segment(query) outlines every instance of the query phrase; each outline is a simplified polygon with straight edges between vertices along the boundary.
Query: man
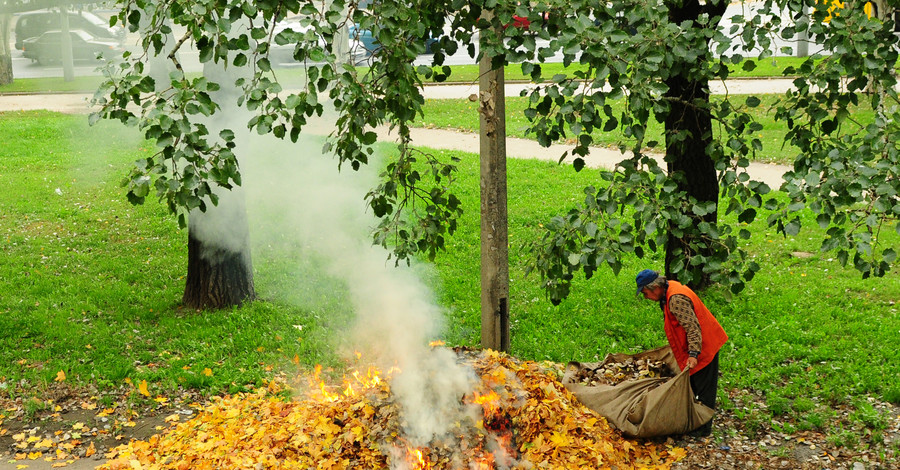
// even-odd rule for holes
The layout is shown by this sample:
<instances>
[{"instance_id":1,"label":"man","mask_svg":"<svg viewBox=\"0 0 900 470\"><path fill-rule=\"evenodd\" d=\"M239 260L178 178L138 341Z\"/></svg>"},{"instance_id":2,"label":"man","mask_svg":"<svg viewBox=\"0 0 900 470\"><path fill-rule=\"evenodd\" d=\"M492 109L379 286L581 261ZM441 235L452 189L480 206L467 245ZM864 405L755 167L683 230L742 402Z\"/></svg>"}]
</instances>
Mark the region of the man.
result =
<instances>
[{"instance_id":1,"label":"man","mask_svg":"<svg viewBox=\"0 0 900 470\"><path fill-rule=\"evenodd\" d=\"M718 352L728 338L720 324L691 289L676 281L670 281L653 270L645 269L636 276L637 292L649 300L658 301L664 314L664 328L666 336L680 368L689 369L691 388L698 401L715 410L718 378ZM708 436L712 429L712 420L691 433L694 436Z\"/></svg>"}]
</instances>

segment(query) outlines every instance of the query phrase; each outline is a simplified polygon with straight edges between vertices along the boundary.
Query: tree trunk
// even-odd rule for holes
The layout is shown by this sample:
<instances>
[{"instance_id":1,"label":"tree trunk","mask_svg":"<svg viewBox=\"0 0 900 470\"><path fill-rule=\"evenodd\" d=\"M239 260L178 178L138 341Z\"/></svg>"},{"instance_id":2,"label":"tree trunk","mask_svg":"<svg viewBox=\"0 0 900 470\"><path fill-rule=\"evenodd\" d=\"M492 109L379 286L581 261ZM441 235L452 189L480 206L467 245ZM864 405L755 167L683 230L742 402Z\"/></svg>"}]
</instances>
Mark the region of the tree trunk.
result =
<instances>
[{"instance_id":1,"label":"tree trunk","mask_svg":"<svg viewBox=\"0 0 900 470\"><path fill-rule=\"evenodd\" d=\"M492 57L485 54L479 63L480 123L481 248L481 347L502 351L509 351L509 300L508 233L507 194L504 71L502 67L492 68ZM490 19L491 11L484 14Z\"/></svg>"},{"instance_id":2,"label":"tree trunk","mask_svg":"<svg viewBox=\"0 0 900 470\"><path fill-rule=\"evenodd\" d=\"M3 13L0 17L0 41L3 41L0 45L0 86L13 83L13 79L12 60L10 46L10 15Z\"/></svg>"},{"instance_id":3,"label":"tree trunk","mask_svg":"<svg viewBox=\"0 0 900 470\"><path fill-rule=\"evenodd\" d=\"M206 214L196 211L192 212L189 222L188 233L188 261L185 291L182 301L184 306L194 309L214 309L227 308L240 305L245 301L252 301L256 297L253 280L246 213L242 203L236 209L231 198L222 197L217 207L211 207Z\"/></svg>"},{"instance_id":4,"label":"tree trunk","mask_svg":"<svg viewBox=\"0 0 900 470\"><path fill-rule=\"evenodd\" d=\"M669 88L666 94L672 108L665 119L666 139L666 158L669 175L681 175L678 179L679 189L701 202L718 202L718 184L714 161L706 152L712 141L712 122L708 107L710 93L708 81L691 76L692 64L685 63L675 69L682 72L665 80ZM688 261L695 255L710 255L713 249L703 241L690 236L679 238L670 232L666 248L665 269L667 277L675 277L671 269L674 263L680 259L685 261L685 269L689 269ZM677 23L697 20L702 13L709 13L710 17L723 14L728 3L723 0L719 0L719 5L702 5L695 0L688 0L680 7L670 7L670 20ZM709 283L709 277L698 270L689 285L694 288L703 288ZM702 216L687 214L697 223L704 221L714 223L717 219L717 210ZM717 25L711 24L712 29ZM705 57L700 60L709 60Z\"/></svg>"}]
</instances>

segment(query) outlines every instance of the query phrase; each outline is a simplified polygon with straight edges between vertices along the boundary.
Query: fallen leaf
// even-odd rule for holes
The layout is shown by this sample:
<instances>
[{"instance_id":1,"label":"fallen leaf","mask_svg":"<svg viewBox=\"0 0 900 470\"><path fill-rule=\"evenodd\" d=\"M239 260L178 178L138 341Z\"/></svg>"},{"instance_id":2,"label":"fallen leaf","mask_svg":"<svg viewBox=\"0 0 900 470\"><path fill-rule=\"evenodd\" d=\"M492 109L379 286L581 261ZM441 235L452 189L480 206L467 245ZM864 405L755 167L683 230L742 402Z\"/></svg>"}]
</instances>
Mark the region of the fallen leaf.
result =
<instances>
[{"instance_id":1,"label":"fallen leaf","mask_svg":"<svg viewBox=\"0 0 900 470\"><path fill-rule=\"evenodd\" d=\"M93 441L92 441L89 446L86 450L85 453L85 457L89 457L95 454L96 453L96 449Z\"/></svg>"},{"instance_id":2,"label":"fallen leaf","mask_svg":"<svg viewBox=\"0 0 900 470\"><path fill-rule=\"evenodd\" d=\"M140 384L139 385L138 390L142 395L150 397L150 394L148 390L146 380L142 380Z\"/></svg>"},{"instance_id":3,"label":"fallen leaf","mask_svg":"<svg viewBox=\"0 0 900 470\"><path fill-rule=\"evenodd\" d=\"M204 375L209 377L213 375L213 373L211 369L209 368L204 368L203 373L202 371L203 375Z\"/></svg>"},{"instance_id":4,"label":"fallen leaf","mask_svg":"<svg viewBox=\"0 0 900 470\"><path fill-rule=\"evenodd\" d=\"M63 370L60 370L57 374L55 379L53 379L57 382L62 382L66 380L66 375Z\"/></svg>"}]
</instances>

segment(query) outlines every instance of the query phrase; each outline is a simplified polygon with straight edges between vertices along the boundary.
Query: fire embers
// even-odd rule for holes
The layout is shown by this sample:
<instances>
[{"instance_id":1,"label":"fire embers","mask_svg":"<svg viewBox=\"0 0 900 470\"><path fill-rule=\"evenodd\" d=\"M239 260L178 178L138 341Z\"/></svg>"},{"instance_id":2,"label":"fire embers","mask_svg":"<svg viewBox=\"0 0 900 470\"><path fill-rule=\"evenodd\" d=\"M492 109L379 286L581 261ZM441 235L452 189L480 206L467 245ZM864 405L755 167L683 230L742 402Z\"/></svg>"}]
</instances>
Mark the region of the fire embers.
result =
<instances>
[{"instance_id":1,"label":"fire embers","mask_svg":"<svg viewBox=\"0 0 900 470\"><path fill-rule=\"evenodd\" d=\"M585 367L579 370L575 377L576 382L588 386L604 385L617 385L626 381L648 378L662 378L673 377L675 374L665 362L654 360L629 358L622 362L609 362L592 369Z\"/></svg>"}]
</instances>

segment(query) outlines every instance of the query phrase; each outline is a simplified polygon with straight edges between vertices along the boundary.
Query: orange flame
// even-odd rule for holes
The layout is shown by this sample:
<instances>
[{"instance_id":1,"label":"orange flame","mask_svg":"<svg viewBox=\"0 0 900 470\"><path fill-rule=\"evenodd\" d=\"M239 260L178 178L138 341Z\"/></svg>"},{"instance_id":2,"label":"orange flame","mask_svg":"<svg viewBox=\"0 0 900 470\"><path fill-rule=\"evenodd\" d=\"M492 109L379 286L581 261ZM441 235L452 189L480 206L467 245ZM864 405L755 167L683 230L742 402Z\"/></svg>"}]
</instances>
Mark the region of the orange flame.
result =
<instances>
[{"instance_id":1,"label":"orange flame","mask_svg":"<svg viewBox=\"0 0 900 470\"><path fill-rule=\"evenodd\" d=\"M445 345L445 342L440 340L434 340L436 341L431 341L429 344L429 346L433 348Z\"/></svg>"},{"instance_id":2,"label":"orange flame","mask_svg":"<svg viewBox=\"0 0 900 470\"><path fill-rule=\"evenodd\" d=\"M407 461L409 462L411 470L418 470L432 468L425 458L425 457L420 449L408 449Z\"/></svg>"},{"instance_id":3,"label":"orange flame","mask_svg":"<svg viewBox=\"0 0 900 470\"><path fill-rule=\"evenodd\" d=\"M472 464L472 470L495 470L495 463L494 459L493 454L487 453Z\"/></svg>"},{"instance_id":4,"label":"orange flame","mask_svg":"<svg viewBox=\"0 0 900 470\"><path fill-rule=\"evenodd\" d=\"M495 391L491 391L486 394L481 394L477 392L474 392L474 401L483 407L486 416L499 410L499 406L500 396Z\"/></svg>"},{"instance_id":5,"label":"orange flame","mask_svg":"<svg viewBox=\"0 0 900 470\"><path fill-rule=\"evenodd\" d=\"M383 376L390 376L392 373L399 372L399 368L393 367L385 373L374 366L369 366L365 373L355 369L349 376L344 375L342 388L332 387L333 392L329 390L329 387L321 377L322 369L322 365L316 365L314 375L309 378L310 388L309 396L314 399L324 402L334 402L346 397L351 397L364 392L369 389L381 386L384 382Z\"/></svg>"}]
</instances>

